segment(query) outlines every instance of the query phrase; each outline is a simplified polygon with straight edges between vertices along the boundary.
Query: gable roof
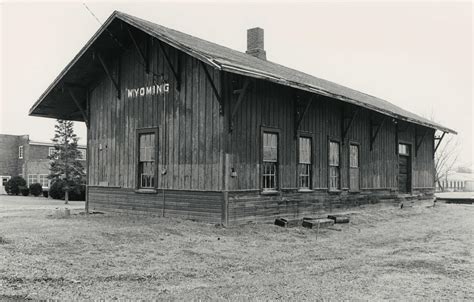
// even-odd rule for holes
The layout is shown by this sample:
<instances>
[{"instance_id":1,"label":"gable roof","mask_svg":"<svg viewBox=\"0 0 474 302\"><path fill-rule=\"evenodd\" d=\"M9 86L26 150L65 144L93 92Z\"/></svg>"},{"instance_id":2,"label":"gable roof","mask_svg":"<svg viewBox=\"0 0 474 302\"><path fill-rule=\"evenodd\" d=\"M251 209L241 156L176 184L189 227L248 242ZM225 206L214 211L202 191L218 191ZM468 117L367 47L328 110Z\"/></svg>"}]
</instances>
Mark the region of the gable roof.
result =
<instances>
[{"instance_id":1,"label":"gable roof","mask_svg":"<svg viewBox=\"0 0 474 302\"><path fill-rule=\"evenodd\" d=\"M220 70L266 80L287 86L323 95L375 111L391 117L421 125L445 132L456 134L456 131L405 110L387 101L323 79L318 78L267 60L262 60L245 53L228 48L148 21L121 12L115 11L83 48L80 52L50 86L30 110L30 115L42 116L36 110L52 89L57 85L70 69L81 57L114 20L118 19L133 26L154 37Z\"/></svg>"}]
</instances>

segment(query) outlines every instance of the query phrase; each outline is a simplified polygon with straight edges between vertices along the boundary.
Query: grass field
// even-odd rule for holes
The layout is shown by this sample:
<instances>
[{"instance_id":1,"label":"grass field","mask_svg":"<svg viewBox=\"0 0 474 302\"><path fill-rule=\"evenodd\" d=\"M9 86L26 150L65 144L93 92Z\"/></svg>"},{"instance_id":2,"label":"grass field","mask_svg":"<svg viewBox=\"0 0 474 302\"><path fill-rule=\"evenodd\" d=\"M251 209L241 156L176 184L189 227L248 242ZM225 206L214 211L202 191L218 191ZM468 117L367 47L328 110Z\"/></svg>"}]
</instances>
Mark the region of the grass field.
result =
<instances>
[{"instance_id":1,"label":"grass field","mask_svg":"<svg viewBox=\"0 0 474 302\"><path fill-rule=\"evenodd\" d=\"M96 214L87 216L79 214L81 203L70 204L73 215L68 218L51 217L52 209L63 206L61 202L37 198L0 196L0 300L29 299L51 299L70 300L104 299L255 300L313 300L317 299L412 300L440 298L473 300L474 267L472 259L474 219L474 206L439 204L433 208L429 202L401 209L394 207L371 205L351 213L351 224L335 226L342 230L322 230L317 238L316 231L299 228L282 228L265 224L226 228L193 222L161 218Z\"/></svg>"}]
</instances>

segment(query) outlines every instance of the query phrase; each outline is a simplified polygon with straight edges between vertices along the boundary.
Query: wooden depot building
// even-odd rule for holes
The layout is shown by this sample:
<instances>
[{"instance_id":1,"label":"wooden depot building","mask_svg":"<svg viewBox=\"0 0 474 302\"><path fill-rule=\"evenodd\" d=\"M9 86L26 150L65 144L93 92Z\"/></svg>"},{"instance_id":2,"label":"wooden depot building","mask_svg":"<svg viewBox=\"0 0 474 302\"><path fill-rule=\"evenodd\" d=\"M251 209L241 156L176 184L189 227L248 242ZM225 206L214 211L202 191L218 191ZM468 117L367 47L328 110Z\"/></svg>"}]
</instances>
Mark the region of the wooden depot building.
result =
<instances>
[{"instance_id":1,"label":"wooden depot building","mask_svg":"<svg viewBox=\"0 0 474 302\"><path fill-rule=\"evenodd\" d=\"M151 213L168 217L180 217L215 223L236 224L252 221L269 221L277 217L299 217L373 202L429 197L434 193L434 153L444 135L455 131L402 109L386 101L266 60L262 28L254 28L247 31L248 50L243 53L119 12L114 12L31 108L29 115L86 122L87 128L88 208L97 210Z\"/></svg>"}]
</instances>

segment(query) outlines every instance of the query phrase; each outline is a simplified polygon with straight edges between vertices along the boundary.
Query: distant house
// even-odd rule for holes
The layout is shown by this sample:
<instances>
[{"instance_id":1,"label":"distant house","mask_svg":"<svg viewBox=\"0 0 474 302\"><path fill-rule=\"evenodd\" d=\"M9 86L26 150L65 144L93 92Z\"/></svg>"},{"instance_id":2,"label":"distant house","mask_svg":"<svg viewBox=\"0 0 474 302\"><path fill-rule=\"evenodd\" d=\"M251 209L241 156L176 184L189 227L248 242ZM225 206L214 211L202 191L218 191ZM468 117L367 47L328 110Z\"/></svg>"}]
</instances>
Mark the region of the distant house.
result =
<instances>
[{"instance_id":1,"label":"distant house","mask_svg":"<svg viewBox=\"0 0 474 302\"><path fill-rule=\"evenodd\" d=\"M39 142L30 140L28 135L16 135L0 134L0 177L1 183L0 190L0 194L5 194L4 185L11 177L17 176L21 176L27 181L27 185L34 183L40 183L45 191L49 189L49 181L47 177L49 173L50 161L48 157L54 150L54 144L45 142ZM86 159L86 146L82 145L78 147L82 154L82 158L85 167Z\"/></svg>"},{"instance_id":2,"label":"distant house","mask_svg":"<svg viewBox=\"0 0 474 302\"><path fill-rule=\"evenodd\" d=\"M455 191L474 192L474 173L469 173L451 172L446 175L443 179L441 179L439 183L436 183L436 191Z\"/></svg>"},{"instance_id":3,"label":"distant house","mask_svg":"<svg viewBox=\"0 0 474 302\"><path fill-rule=\"evenodd\" d=\"M272 220L276 217L298 217L376 201L428 197L434 194L434 152L444 135L455 131L405 110L389 102L266 60L263 28L254 28L247 31L247 52L240 52L119 12L114 12L98 31L58 76L30 110L30 115L79 121L87 125L88 163L87 197L90 209L150 213L227 224ZM404 89L395 84L393 89Z\"/></svg>"}]
</instances>

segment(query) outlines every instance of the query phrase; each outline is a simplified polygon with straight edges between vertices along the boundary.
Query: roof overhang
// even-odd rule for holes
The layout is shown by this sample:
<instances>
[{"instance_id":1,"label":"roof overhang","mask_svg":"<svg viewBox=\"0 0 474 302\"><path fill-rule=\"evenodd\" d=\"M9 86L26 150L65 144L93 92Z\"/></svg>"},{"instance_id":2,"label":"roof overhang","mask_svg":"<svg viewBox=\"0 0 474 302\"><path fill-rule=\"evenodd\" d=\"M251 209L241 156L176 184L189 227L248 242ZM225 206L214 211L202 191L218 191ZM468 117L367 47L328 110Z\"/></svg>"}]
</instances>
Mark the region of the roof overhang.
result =
<instances>
[{"instance_id":1,"label":"roof overhang","mask_svg":"<svg viewBox=\"0 0 474 302\"><path fill-rule=\"evenodd\" d=\"M117 38L124 38L121 28L123 24L127 24L193 57L206 63L219 70L268 81L317 94L322 95L371 110L396 119L435 129L443 132L457 134L454 130L412 114L408 115L399 114L382 106L375 106L321 87L302 82L299 82L246 66L219 56L215 56L180 42L163 32L158 31L148 22L143 22L129 15L115 11L99 29L33 105L29 112L30 116L35 116L78 121L85 121L80 108L87 108L87 88L92 86L97 78L104 75L102 68L95 58L95 52L114 52L119 48Z\"/></svg>"}]
</instances>

